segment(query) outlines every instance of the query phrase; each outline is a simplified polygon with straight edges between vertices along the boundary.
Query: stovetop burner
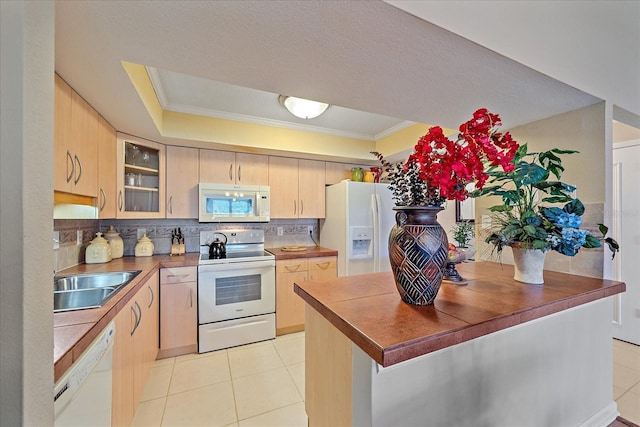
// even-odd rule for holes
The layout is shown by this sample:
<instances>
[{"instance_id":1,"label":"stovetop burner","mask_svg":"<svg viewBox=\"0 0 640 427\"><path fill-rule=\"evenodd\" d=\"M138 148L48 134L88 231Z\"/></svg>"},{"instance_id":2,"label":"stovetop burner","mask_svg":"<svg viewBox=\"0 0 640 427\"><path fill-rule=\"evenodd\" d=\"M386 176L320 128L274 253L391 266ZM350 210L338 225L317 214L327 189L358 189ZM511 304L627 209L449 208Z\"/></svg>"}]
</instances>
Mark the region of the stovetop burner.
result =
<instances>
[{"instance_id":1,"label":"stovetop burner","mask_svg":"<svg viewBox=\"0 0 640 427\"><path fill-rule=\"evenodd\" d=\"M216 231L208 230L200 232L200 256L199 265L205 265L267 260L275 260L275 256L264 250L264 230L226 230ZM209 251L211 242L215 240L216 237L223 241L225 240L222 234L227 237L226 252L226 258L210 258Z\"/></svg>"}]
</instances>

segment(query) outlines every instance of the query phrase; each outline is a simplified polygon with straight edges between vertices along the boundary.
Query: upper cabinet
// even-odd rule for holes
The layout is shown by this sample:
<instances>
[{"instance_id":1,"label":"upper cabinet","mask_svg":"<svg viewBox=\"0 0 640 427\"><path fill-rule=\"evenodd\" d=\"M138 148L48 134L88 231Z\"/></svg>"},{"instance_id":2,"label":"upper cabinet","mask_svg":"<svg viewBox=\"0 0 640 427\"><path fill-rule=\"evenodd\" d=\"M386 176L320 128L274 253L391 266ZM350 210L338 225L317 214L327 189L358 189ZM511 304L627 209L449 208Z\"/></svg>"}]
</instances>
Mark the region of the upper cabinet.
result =
<instances>
[{"instance_id":1,"label":"upper cabinet","mask_svg":"<svg viewBox=\"0 0 640 427\"><path fill-rule=\"evenodd\" d=\"M167 190L166 213L166 218L198 218L198 197L199 163L199 150L195 148L172 146L167 146L166 150L167 160L166 186Z\"/></svg>"},{"instance_id":2,"label":"upper cabinet","mask_svg":"<svg viewBox=\"0 0 640 427\"><path fill-rule=\"evenodd\" d=\"M238 153L216 150L200 149L200 161L199 182L207 183L247 185L267 185L269 179L268 166L269 165L268 156L262 155L243 153Z\"/></svg>"},{"instance_id":3,"label":"upper cabinet","mask_svg":"<svg viewBox=\"0 0 640 427\"><path fill-rule=\"evenodd\" d=\"M325 214L325 162L321 161L307 160L269 156L269 184L271 191L271 218L324 218Z\"/></svg>"},{"instance_id":4,"label":"upper cabinet","mask_svg":"<svg viewBox=\"0 0 640 427\"><path fill-rule=\"evenodd\" d=\"M118 134L117 143L117 218L165 218L165 145L123 134Z\"/></svg>"},{"instance_id":5,"label":"upper cabinet","mask_svg":"<svg viewBox=\"0 0 640 427\"><path fill-rule=\"evenodd\" d=\"M98 121L98 192L97 205L99 218L115 218L117 210L117 189L116 185L117 151L116 145L117 143L116 130L103 118L99 116Z\"/></svg>"},{"instance_id":6,"label":"upper cabinet","mask_svg":"<svg viewBox=\"0 0 640 427\"><path fill-rule=\"evenodd\" d=\"M54 190L62 192L92 197L96 197L98 189L97 178L97 151L98 113L68 85L56 73L55 78L55 100L54 175Z\"/></svg>"}]
</instances>

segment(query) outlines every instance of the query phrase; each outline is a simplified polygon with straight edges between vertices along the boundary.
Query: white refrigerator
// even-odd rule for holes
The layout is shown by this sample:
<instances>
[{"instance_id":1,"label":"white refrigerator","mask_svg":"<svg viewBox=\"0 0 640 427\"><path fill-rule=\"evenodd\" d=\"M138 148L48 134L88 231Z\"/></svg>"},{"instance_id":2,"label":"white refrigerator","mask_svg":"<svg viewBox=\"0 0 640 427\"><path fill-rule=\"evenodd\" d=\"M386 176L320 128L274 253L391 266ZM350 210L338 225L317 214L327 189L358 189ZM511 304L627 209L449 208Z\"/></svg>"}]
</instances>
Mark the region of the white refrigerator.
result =
<instances>
[{"instance_id":1,"label":"white refrigerator","mask_svg":"<svg viewBox=\"0 0 640 427\"><path fill-rule=\"evenodd\" d=\"M338 276L349 276L368 273L390 271L388 251L388 240L391 229L395 222L395 215L394 206L388 184L345 181L326 187L326 218L320 221L320 245L338 251Z\"/></svg>"}]
</instances>

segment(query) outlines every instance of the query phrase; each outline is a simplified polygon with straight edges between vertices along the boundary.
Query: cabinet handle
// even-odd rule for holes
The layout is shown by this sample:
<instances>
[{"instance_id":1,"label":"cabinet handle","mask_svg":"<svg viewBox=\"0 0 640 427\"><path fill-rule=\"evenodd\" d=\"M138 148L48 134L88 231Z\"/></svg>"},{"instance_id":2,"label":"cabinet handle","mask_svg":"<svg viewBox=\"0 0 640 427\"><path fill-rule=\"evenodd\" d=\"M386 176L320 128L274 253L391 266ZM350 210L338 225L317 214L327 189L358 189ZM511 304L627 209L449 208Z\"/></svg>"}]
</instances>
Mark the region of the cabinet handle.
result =
<instances>
[{"instance_id":1,"label":"cabinet handle","mask_svg":"<svg viewBox=\"0 0 640 427\"><path fill-rule=\"evenodd\" d=\"M316 263L317 266L322 269L327 269L329 267L330 263L331 262L325 262L321 263Z\"/></svg>"},{"instance_id":2,"label":"cabinet handle","mask_svg":"<svg viewBox=\"0 0 640 427\"><path fill-rule=\"evenodd\" d=\"M142 311L140 306L136 300L135 305L137 306L139 314L138 320L135 328L134 331L135 332L140 324L142 319Z\"/></svg>"},{"instance_id":3,"label":"cabinet handle","mask_svg":"<svg viewBox=\"0 0 640 427\"><path fill-rule=\"evenodd\" d=\"M169 213L172 214L172 196L170 196L169 201Z\"/></svg>"},{"instance_id":4,"label":"cabinet handle","mask_svg":"<svg viewBox=\"0 0 640 427\"><path fill-rule=\"evenodd\" d=\"M297 202L296 200L292 201L294 202L294 215L298 214L297 213Z\"/></svg>"},{"instance_id":5,"label":"cabinet handle","mask_svg":"<svg viewBox=\"0 0 640 427\"><path fill-rule=\"evenodd\" d=\"M68 157L67 166L67 170L68 174L66 180L67 183L69 183L75 174L75 166L74 159L68 149L67 152L67 159ZM69 162L69 160L72 166L71 171L69 174L69 167L68 169Z\"/></svg>"},{"instance_id":6,"label":"cabinet handle","mask_svg":"<svg viewBox=\"0 0 640 427\"><path fill-rule=\"evenodd\" d=\"M74 184L78 184L78 183L82 176L82 165L77 155L74 155L74 157L76 161L78 166L79 172L74 182Z\"/></svg>"},{"instance_id":7,"label":"cabinet handle","mask_svg":"<svg viewBox=\"0 0 640 427\"><path fill-rule=\"evenodd\" d=\"M154 294L153 290L149 285L148 288L150 292L151 296L151 300L148 306L148 308L151 308L152 304L153 306L154 298Z\"/></svg>"},{"instance_id":8,"label":"cabinet handle","mask_svg":"<svg viewBox=\"0 0 640 427\"><path fill-rule=\"evenodd\" d=\"M299 270L301 266L302 265L299 264L295 265L286 265L285 268L287 271L294 272ZM294 267L296 268L293 268Z\"/></svg>"},{"instance_id":9,"label":"cabinet handle","mask_svg":"<svg viewBox=\"0 0 640 427\"><path fill-rule=\"evenodd\" d=\"M233 163L231 163L229 169L229 180L232 181L233 181Z\"/></svg>"},{"instance_id":10,"label":"cabinet handle","mask_svg":"<svg viewBox=\"0 0 640 427\"><path fill-rule=\"evenodd\" d=\"M118 208L120 212L122 212L123 202L123 195L122 190L119 191L118 200Z\"/></svg>"},{"instance_id":11,"label":"cabinet handle","mask_svg":"<svg viewBox=\"0 0 640 427\"><path fill-rule=\"evenodd\" d=\"M300 204L301 208L300 211L300 215L303 215L304 208L303 204L303 200L300 200Z\"/></svg>"},{"instance_id":12,"label":"cabinet handle","mask_svg":"<svg viewBox=\"0 0 640 427\"><path fill-rule=\"evenodd\" d=\"M239 183L241 180L241 165L238 165L237 175L237 179Z\"/></svg>"},{"instance_id":13,"label":"cabinet handle","mask_svg":"<svg viewBox=\"0 0 640 427\"><path fill-rule=\"evenodd\" d=\"M99 209L102 212L106 205L106 194L102 188L100 188L100 194L102 195L102 199L103 199L102 203Z\"/></svg>"},{"instance_id":14,"label":"cabinet handle","mask_svg":"<svg viewBox=\"0 0 640 427\"><path fill-rule=\"evenodd\" d=\"M190 287L189 291L190 303L190 307L193 307L192 289Z\"/></svg>"},{"instance_id":15,"label":"cabinet handle","mask_svg":"<svg viewBox=\"0 0 640 427\"><path fill-rule=\"evenodd\" d=\"M138 315L133 305L130 306L132 313L133 311L134 317L135 319L133 328L130 333L131 336L133 336L138 325Z\"/></svg>"},{"instance_id":16,"label":"cabinet handle","mask_svg":"<svg viewBox=\"0 0 640 427\"><path fill-rule=\"evenodd\" d=\"M188 277L189 275L190 274L185 274L177 275L169 274L165 277L170 278L177 278Z\"/></svg>"}]
</instances>

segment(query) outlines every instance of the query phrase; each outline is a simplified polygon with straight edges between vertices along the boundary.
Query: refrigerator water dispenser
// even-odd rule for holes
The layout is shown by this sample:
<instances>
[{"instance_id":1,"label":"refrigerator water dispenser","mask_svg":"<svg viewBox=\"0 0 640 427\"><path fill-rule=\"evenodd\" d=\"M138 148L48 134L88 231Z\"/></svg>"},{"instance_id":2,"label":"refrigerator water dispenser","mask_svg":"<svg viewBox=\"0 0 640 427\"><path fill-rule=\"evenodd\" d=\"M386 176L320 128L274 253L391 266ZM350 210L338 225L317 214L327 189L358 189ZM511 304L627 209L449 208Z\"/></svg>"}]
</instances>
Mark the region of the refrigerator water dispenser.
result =
<instances>
[{"instance_id":1,"label":"refrigerator water dispenser","mask_svg":"<svg viewBox=\"0 0 640 427\"><path fill-rule=\"evenodd\" d=\"M374 231L373 227L361 226L352 226L350 229L349 250L350 248L349 259L358 259L371 258L373 255L373 239Z\"/></svg>"}]
</instances>

